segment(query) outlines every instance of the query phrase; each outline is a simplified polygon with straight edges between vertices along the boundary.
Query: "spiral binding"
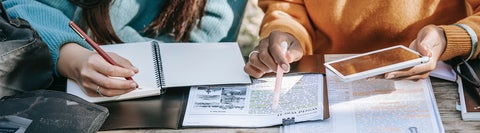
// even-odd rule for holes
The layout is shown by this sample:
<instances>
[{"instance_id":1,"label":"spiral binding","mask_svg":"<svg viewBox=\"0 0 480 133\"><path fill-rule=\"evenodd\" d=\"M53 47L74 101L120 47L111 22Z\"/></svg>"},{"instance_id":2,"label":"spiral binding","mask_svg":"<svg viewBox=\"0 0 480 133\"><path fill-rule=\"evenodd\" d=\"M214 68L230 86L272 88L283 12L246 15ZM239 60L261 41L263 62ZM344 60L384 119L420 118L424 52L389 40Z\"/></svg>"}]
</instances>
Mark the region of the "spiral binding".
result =
<instances>
[{"instance_id":1,"label":"spiral binding","mask_svg":"<svg viewBox=\"0 0 480 133\"><path fill-rule=\"evenodd\" d=\"M152 44L152 48L154 55L154 68L156 68L155 74L157 82L157 87L164 87L165 85L165 81L163 73L162 62L160 52L160 47L159 47L157 42L155 41L153 41ZM164 89L161 89L161 93L165 92L164 91Z\"/></svg>"}]
</instances>

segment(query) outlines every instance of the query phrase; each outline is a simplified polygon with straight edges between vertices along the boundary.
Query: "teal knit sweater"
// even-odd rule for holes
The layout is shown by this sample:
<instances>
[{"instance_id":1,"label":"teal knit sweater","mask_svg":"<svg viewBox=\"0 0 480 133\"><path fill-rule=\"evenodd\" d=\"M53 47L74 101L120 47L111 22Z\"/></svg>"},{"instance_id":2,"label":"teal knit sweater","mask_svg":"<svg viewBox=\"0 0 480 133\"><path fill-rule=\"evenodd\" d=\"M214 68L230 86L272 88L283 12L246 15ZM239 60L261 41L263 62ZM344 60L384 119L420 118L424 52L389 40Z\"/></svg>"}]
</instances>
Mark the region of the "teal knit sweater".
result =
<instances>
[{"instance_id":1,"label":"teal knit sweater","mask_svg":"<svg viewBox=\"0 0 480 133\"><path fill-rule=\"evenodd\" d=\"M68 21L73 20L78 24L81 17L81 8L74 5L67 0L7 0L3 2L10 17L15 18L19 17L28 21L35 30L39 33L43 40L48 45L54 61L54 72L59 75L56 69L56 64L59 54L60 47L64 44L71 42L77 43L86 48L91 49L91 47L83 40L68 26ZM173 42L174 38L166 35L155 38L148 38L141 32L155 17L165 1L163 0L117 0L111 5L110 12L110 18L115 31L122 41L127 42L134 42L156 40L163 42ZM232 10L226 1L222 0L208 0L206 7L206 14L202 18L201 29L195 28L190 34L190 42L217 42L226 37L229 29L232 25L233 21L233 14Z\"/></svg>"}]
</instances>

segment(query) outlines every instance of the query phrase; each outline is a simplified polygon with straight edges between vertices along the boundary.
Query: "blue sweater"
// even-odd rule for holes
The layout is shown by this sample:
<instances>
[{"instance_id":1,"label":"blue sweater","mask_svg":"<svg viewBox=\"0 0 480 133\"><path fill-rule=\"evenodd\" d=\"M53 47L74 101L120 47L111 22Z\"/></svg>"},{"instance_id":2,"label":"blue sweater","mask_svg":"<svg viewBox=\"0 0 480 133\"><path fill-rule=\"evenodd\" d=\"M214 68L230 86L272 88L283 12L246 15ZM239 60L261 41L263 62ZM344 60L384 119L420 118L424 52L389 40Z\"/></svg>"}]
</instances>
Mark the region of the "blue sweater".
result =
<instances>
[{"instance_id":1,"label":"blue sweater","mask_svg":"<svg viewBox=\"0 0 480 133\"><path fill-rule=\"evenodd\" d=\"M68 22L73 19L78 25L81 17L81 8L74 5L67 0L7 0L3 2L9 15L13 18L19 17L28 21L35 30L39 33L43 40L48 45L54 61L54 72L59 75L56 68L60 47L64 44L71 42L77 43L86 48L91 49L91 47L83 40L68 26ZM125 42L134 42L154 40L165 42L173 42L174 38L170 36L160 36L157 38L147 38L141 31L157 16L158 9L162 7L164 0L115 0L110 9L110 17L114 30L121 40ZM222 0L208 0L206 7L206 14L202 17L201 30L196 27L190 34L190 42L217 42L226 37L229 29L232 25L233 21L233 14L232 10L226 1ZM81 25L79 27L85 27Z\"/></svg>"}]
</instances>

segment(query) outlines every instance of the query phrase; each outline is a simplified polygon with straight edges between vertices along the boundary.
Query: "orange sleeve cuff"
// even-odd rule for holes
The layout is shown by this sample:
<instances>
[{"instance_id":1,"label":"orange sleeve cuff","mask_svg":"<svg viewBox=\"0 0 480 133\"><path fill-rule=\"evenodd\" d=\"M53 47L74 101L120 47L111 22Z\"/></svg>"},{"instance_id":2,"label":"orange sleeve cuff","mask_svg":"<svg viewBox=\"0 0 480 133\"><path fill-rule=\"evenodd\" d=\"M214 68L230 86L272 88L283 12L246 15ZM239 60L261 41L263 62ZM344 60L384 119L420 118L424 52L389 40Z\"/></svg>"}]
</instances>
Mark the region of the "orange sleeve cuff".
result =
<instances>
[{"instance_id":1,"label":"orange sleeve cuff","mask_svg":"<svg viewBox=\"0 0 480 133\"><path fill-rule=\"evenodd\" d=\"M288 33L295 37L299 42L303 49L304 56L305 55L309 55L313 54L312 44L312 40L308 33L308 32L302 25L295 21L291 20L282 19L279 19L272 21L267 24L263 25L261 30L260 33L260 39L263 39L268 37L272 31L280 31ZM282 24L289 24L288 26ZM290 22L285 22L287 21L292 21Z\"/></svg>"},{"instance_id":2,"label":"orange sleeve cuff","mask_svg":"<svg viewBox=\"0 0 480 133\"><path fill-rule=\"evenodd\" d=\"M278 31L285 32L290 34L298 40L303 50L303 55L309 55L313 54L312 37L314 29L311 24L310 18L304 4L303 0L280 0L276 1L268 0L259 0L258 2L259 8L260 6L265 13L260 29L259 36L260 40L266 38L274 31Z\"/></svg>"},{"instance_id":3,"label":"orange sleeve cuff","mask_svg":"<svg viewBox=\"0 0 480 133\"><path fill-rule=\"evenodd\" d=\"M472 48L471 40L470 37L466 31L460 27L453 25L441 25L443 26L438 26L443 29L445 34L446 40L446 46L444 51L440 57L440 60L448 60L453 58L459 56L466 58L470 55L470 52Z\"/></svg>"}]
</instances>

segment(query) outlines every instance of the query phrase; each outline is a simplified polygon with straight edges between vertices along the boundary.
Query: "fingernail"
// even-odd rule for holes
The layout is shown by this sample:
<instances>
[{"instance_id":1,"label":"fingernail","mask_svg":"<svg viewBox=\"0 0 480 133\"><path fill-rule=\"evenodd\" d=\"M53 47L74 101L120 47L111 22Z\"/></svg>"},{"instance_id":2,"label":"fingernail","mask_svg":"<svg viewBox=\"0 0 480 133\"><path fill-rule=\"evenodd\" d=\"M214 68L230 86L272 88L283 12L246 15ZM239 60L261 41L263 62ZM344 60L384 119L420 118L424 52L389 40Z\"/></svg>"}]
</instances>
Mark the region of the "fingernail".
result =
<instances>
[{"instance_id":1,"label":"fingernail","mask_svg":"<svg viewBox=\"0 0 480 133\"><path fill-rule=\"evenodd\" d=\"M281 43L282 53L285 54L288 48L288 43L286 41L282 41Z\"/></svg>"},{"instance_id":2,"label":"fingernail","mask_svg":"<svg viewBox=\"0 0 480 133\"><path fill-rule=\"evenodd\" d=\"M391 79L395 77L395 75L393 74L388 74L386 77L386 79Z\"/></svg>"},{"instance_id":3,"label":"fingernail","mask_svg":"<svg viewBox=\"0 0 480 133\"><path fill-rule=\"evenodd\" d=\"M287 64L282 64L281 66L284 71L287 72L289 71Z\"/></svg>"},{"instance_id":4,"label":"fingernail","mask_svg":"<svg viewBox=\"0 0 480 133\"><path fill-rule=\"evenodd\" d=\"M138 68L134 66L132 66L132 69L136 70L137 72L138 70Z\"/></svg>"},{"instance_id":5,"label":"fingernail","mask_svg":"<svg viewBox=\"0 0 480 133\"><path fill-rule=\"evenodd\" d=\"M136 74L135 73L134 71L129 71L127 76L130 77L131 77Z\"/></svg>"},{"instance_id":6,"label":"fingernail","mask_svg":"<svg viewBox=\"0 0 480 133\"><path fill-rule=\"evenodd\" d=\"M270 69L265 72L266 73L275 72L271 69Z\"/></svg>"},{"instance_id":7,"label":"fingernail","mask_svg":"<svg viewBox=\"0 0 480 133\"><path fill-rule=\"evenodd\" d=\"M130 87L135 88L137 88L137 84L136 83L132 83L131 82Z\"/></svg>"}]
</instances>

